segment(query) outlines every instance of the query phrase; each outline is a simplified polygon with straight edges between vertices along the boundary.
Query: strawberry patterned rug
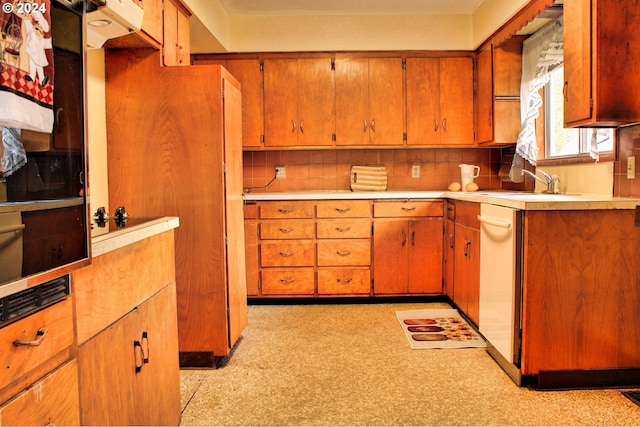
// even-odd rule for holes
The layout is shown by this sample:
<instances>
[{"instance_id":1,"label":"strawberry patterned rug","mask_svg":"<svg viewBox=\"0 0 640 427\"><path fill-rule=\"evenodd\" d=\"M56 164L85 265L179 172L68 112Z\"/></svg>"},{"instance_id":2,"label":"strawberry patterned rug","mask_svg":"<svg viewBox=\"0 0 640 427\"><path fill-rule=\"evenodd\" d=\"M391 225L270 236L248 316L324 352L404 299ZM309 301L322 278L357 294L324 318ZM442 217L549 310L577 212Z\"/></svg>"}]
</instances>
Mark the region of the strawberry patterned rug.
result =
<instances>
[{"instance_id":1,"label":"strawberry patterned rug","mask_svg":"<svg viewBox=\"0 0 640 427\"><path fill-rule=\"evenodd\" d=\"M485 347L485 343L481 336L475 331L455 309L432 309L428 310L409 310L396 312L397 318L405 333L412 349L442 349L465 348L478 348Z\"/></svg>"}]
</instances>

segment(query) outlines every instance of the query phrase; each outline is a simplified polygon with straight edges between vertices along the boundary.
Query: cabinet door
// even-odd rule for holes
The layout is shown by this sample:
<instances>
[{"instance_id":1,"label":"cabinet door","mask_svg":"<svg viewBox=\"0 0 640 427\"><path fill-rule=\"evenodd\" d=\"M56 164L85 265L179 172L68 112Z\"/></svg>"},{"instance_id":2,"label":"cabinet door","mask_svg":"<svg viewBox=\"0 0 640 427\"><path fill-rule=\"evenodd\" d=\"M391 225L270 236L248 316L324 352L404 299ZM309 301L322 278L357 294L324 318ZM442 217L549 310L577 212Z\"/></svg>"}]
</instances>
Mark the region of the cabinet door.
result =
<instances>
[{"instance_id":1,"label":"cabinet door","mask_svg":"<svg viewBox=\"0 0 640 427\"><path fill-rule=\"evenodd\" d=\"M444 226L445 227L444 234L444 239L443 243L444 247L444 255L443 259L444 265L444 269L443 273L444 277L443 283L444 289L443 288L444 294L448 296L452 300L454 300L454 288L455 284L454 277L454 265L455 223L450 220L446 220Z\"/></svg>"},{"instance_id":2,"label":"cabinet door","mask_svg":"<svg viewBox=\"0 0 640 427\"><path fill-rule=\"evenodd\" d=\"M564 19L564 71L565 75L564 100L564 118L566 124L589 119L591 115L591 106L592 92L591 81L592 77L591 64L591 1L585 0L568 1L563 12L568 19Z\"/></svg>"},{"instance_id":3,"label":"cabinet door","mask_svg":"<svg viewBox=\"0 0 640 427\"><path fill-rule=\"evenodd\" d=\"M162 44L163 42L163 0L144 0L142 3L144 11L142 25L142 30L156 41Z\"/></svg>"},{"instance_id":4,"label":"cabinet door","mask_svg":"<svg viewBox=\"0 0 640 427\"><path fill-rule=\"evenodd\" d=\"M225 66L231 73L241 83L242 101L242 143L243 147L260 147L262 144L262 138L264 130L264 115L263 82L260 60L256 59L249 59L245 60L227 60Z\"/></svg>"},{"instance_id":5,"label":"cabinet door","mask_svg":"<svg viewBox=\"0 0 640 427\"><path fill-rule=\"evenodd\" d=\"M369 116L369 144L374 145L402 145L405 126L405 110L403 90L403 67L401 58L370 58L369 63L369 93L370 97Z\"/></svg>"},{"instance_id":6,"label":"cabinet door","mask_svg":"<svg viewBox=\"0 0 640 427\"><path fill-rule=\"evenodd\" d=\"M301 59L297 60L298 70L298 97L297 101L298 109L297 115L298 123L298 145L305 146L332 145L335 128L335 93L334 76L330 57L321 59Z\"/></svg>"},{"instance_id":7,"label":"cabinet door","mask_svg":"<svg viewBox=\"0 0 640 427\"><path fill-rule=\"evenodd\" d=\"M440 106L442 131L441 136L441 143L449 145L470 145L474 144L473 109L473 62L471 58L463 57L459 58L440 58Z\"/></svg>"},{"instance_id":8,"label":"cabinet door","mask_svg":"<svg viewBox=\"0 0 640 427\"><path fill-rule=\"evenodd\" d=\"M171 66L177 66L179 65L186 66L190 65L190 43L189 14L179 2L179 0L164 0L164 15L163 36L164 42L163 46L164 52L163 61L164 65Z\"/></svg>"},{"instance_id":9,"label":"cabinet door","mask_svg":"<svg viewBox=\"0 0 640 427\"><path fill-rule=\"evenodd\" d=\"M224 181L225 222L224 237L226 244L226 274L227 310L222 310L217 314L228 322L226 351L234 345L248 321L246 265L245 260L244 231L244 212L242 196L243 189L242 184L242 126L241 93L237 83L225 77L222 82L224 91L224 115L223 119L224 139L224 163L226 170Z\"/></svg>"},{"instance_id":10,"label":"cabinet door","mask_svg":"<svg viewBox=\"0 0 640 427\"><path fill-rule=\"evenodd\" d=\"M408 279L408 293L422 293L441 294L443 283L443 244L442 240L443 226L443 222L442 218L426 218L409 222L408 231L408 271L406 275Z\"/></svg>"},{"instance_id":11,"label":"cabinet door","mask_svg":"<svg viewBox=\"0 0 640 427\"><path fill-rule=\"evenodd\" d=\"M125 316L79 348L78 355L80 385L81 425L178 425L180 421L180 402L177 327L177 320L175 308L175 284L171 284L139 307Z\"/></svg>"},{"instance_id":12,"label":"cabinet door","mask_svg":"<svg viewBox=\"0 0 640 427\"><path fill-rule=\"evenodd\" d=\"M373 248L374 252L373 260L374 278L374 292L376 295L385 294L401 294L407 292L407 272L408 260L407 256L408 252L409 239L407 225L407 221L403 220L374 220L374 227Z\"/></svg>"},{"instance_id":13,"label":"cabinet door","mask_svg":"<svg viewBox=\"0 0 640 427\"><path fill-rule=\"evenodd\" d=\"M435 58L406 58L407 112L407 144L412 145L439 144L441 131L440 122L440 91L439 60Z\"/></svg>"},{"instance_id":14,"label":"cabinet door","mask_svg":"<svg viewBox=\"0 0 640 427\"><path fill-rule=\"evenodd\" d=\"M493 46L489 45L479 52L476 59L477 69L477 91L476 114L477 142L481 143L492 142L494 130L493 128L493 102L494 98L493 83Z\"/></svg>"},{"instance_id":15,"label":"cabinet door","mask_svg":"<svg viewBox=\"0 0 640 427\"><path fill-rule=\"evenodd\" d=\"M244 228L245 240L245 253L247 285L247 296L255 296L259 295L259 277L258 268L259 264L258 255L258 239L257 235L258 231L258 223L254 220L245 220Z\"/></svg>"},{"instance_id":16,"label":"cabinet door","mask_svg":"<svg viewBox=\"0 0 640 427\"><path fill-rule=\"evenodd\" d=\"M457 224L455 225L455 252L454 259L455 267L454 276L455 283L454 290L454 301L459 308L477 325L479 316L479 270L480 264L479 231Z\"/></svg>"},{"instance_id":17,"label":"cabinet door","mask_svg":"<svg viewBox=\"0 0 640 427\"><path fill-rule=\"evenodd\" d=\"M137 405L136 420L130 425L179 425L181 416L178 339L175 284L171 284L139 307L138 311L139 315L137 329L139 333L141 347L144 355L142 368L137 376L137 390L135 396L139 401Z\"/></svg>"},{"instance_id":18,"label":"cabinet door","mask_svg":"<svg viewBox=\"0 0 640 427\"><path fill-rule=\"evenodd\" d=\"M297 101L298 97L297 88L297 60L285 59L265 59L264 64L264 92L265 126L265 146L296 146L298 142L298 123Z\"/></svg>"},{"instance_id":19,"label":"cabinet door","mask_svg":"<svg viewBox=\"0 0 640 427\"><path fill-rule=\"evenodd\" d=\"M369 128L370 124L369 111L369 61L365 58L337 58L335 62L336 121L336 145L349 145L356 146L369 144Z\"/></svg>"}]
</instances>

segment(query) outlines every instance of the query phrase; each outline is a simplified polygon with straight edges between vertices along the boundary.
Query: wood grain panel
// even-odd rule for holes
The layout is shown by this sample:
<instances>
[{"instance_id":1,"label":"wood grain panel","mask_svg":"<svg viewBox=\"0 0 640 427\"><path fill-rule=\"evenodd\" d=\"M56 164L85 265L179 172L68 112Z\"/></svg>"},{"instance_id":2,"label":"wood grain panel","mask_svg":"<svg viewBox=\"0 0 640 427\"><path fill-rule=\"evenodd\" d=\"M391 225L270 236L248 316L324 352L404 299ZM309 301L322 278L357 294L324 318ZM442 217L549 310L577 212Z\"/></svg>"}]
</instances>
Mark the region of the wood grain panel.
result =
<instances>
[{"instance_id":1,"label":"wood grain panel","mask_svg":"<svg viewBox=\"0 0 640 427\"><path fill-rule=\"evenodd\" d=\"M374 203L374 217L378 218L391 217L416 217L443 216L443 201L432 202L412 201L408 201L406 202L384 202Z\"/></svg>"},{"instance_id":2,"label":"wood grain panel","mask_svg":"<svg viewBox=\"0 0 640 427\"><path fill-rule=\"evenodd\" d=\"M67 298L31 315L13 323L7 325L0 329L0 365L3 373L0 388L13 382L74 344L73 317L73 307L72 298ZM35 341L39 329L46 330L46 334L42 338L40 345L34 346L26 345L16 346L12 345L15 340L26 341Z\"/></svg>"},{"instance_id":3,"label":"wood grain panel","mask_svg":"<svg viewBox=\"0 0 640 427\"><path fill-rule=\"evenodd\" d=\"M342 239L363 238L367 238L371 236L371 221L368 219L335 219L331 220L320 220L317 224L317 237L320 239Z\"/></svg>"},{"instance_id":4,"label":"wood grain panel","mask_svg":"<svg viewBox=\"0 0 640 427\"><path fill-rule=\"evenodd\" d=\"M299 267L306 266L313 266L315 262L315 244L310 241L275 241L271 242L261 242L260 247L261 267L288 267L295 266Z\"/></svg>"},{"instance_id":5,"label":"wood grain panel","mask_svg":"<svg viewBox=\"0 0 640 427\"><path fill-rule=\"evenodd\" d=\"M330 269L324 268L318 270L318 295L362 295L369 294L371 289L370 269L347 268L343 269Z\"/></svg>"},{"instance_id":6,"label":"wood grain panel","mask_svg":"<svg viewBox=\"0 0 640 427\"><path fill-rule=\"evenodd\" d=\"M313 295L315 291L314 270L309 268L304 269L296 269L286 270L276 269L262 270L261 274L262 278L262 295Z\"/></svg>"},{"instance_id":7,"label":"wood grain panel","mask_svg":"<svg viewBox=\"0 0 640 427\"><path fill-rule=\"evenodd\" d=\"M167 284L175 281L174 252L174 231L171 230L94 258L92 265L72 273L73 290L76 300L76 314L78 343L81 344L124 315L134 307L140 304Z\"/></svg>"},{"instance_id":8,"label":"wood grain panel","mask_svg":"<svg viewBox=\"0 0 640 427\"><path fill-rule=\"evenodd\" d=\"M536 373L540 370L617 368L640 366L640 357L637 344L640 340L640 327L635 320L640 309L640 229L634 225L634 211L607 210L603 211L588 211L526 212L525 263L523 369L524 373Z\"/></svg>"},{"instance_id":9,"label":"wood grain panel","mask_svg":"<svg viewBox=\"0 0 640 427\"><path fill-rule=\"evenodd\" d=\"M317 218L325 218L358 217L367 218L371 216L371 204L369 201L361 200L335 200L331 201L317 201Z\"/></svg>"},{"instance_id":10,"label":"wood grain panel","mask_svg":"<svg viewBox=\"0 0 640 427\"><path fill-rule=\"evenodd\" d=\"M438 58L407 58L406 62L407 110L407 144L440 144L440 81L439 62Z\"/></svg>"},{"instance_id":11,"label":"wood grain panel","mask_svg":"<svg viewBox=\"0 0 640 427\"><path fill-rule=\"evenodd\" d=\"M315 237L315 222L303 220L293 220L289 221L260 222L260 238L264 240L283 239L311 239Z\"/></svg>"},{"instance_id":12,"label":"wood grain panel","mask_svg":"<svg viewBox=\"0 0 640 427\"><path fill-rule=\"evenodd\" d=\"M259 206L260 214L260 218L265 219L301 218L313 218L315 210L314 207L315 206L314 202L299 202L296 201L292 202L272 202L261 204Z\"/></svg>"},{"instance_id":13,"label":"wood grain panel","mask_svg":"<svg viewBox=\"0 0 640 427\"><path fill-rule=\"evenodd\" d=\"M371 261L371 245L369 239L328 239L318 241L317 245L318 251L318 266L363 266L370 265Z\"/></svg>"},{"instance_id":14,"label":"wood grain panel","mask_svg":"<svg viewBox=\"0 0 640 427\"><path fill-rule=\"evenodd\" d=\"M78 370L77 363L74 359L51 373L32 387L20 394L0 409L0 418L2 425L21 426L54 425L76 426L80 424L80 409L78 391Z\"/></svg>"}]
</instances>

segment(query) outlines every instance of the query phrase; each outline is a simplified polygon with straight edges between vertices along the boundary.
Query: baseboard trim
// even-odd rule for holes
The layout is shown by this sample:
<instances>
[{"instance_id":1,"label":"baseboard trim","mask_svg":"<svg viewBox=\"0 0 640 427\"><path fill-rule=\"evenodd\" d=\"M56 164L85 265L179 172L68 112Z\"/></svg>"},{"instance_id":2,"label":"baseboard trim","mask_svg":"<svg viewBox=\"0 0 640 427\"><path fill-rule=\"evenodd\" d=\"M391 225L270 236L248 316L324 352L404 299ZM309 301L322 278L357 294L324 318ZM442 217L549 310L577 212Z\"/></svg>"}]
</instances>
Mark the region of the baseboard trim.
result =
<instances>
[{"instance_id":1,"label":"baseboard trim","mask_svg":"<svg viewBox=\"0 0 640 427\"><path fill-rule=\"evenodd\" d=\"M640 386L640 368L620 368L616 369L597 369L575 370L541 370L537 376L537 383L535 388L539 390L587 389L602 388L617 388L636 387Z\"/></svg>"}]
</instances>

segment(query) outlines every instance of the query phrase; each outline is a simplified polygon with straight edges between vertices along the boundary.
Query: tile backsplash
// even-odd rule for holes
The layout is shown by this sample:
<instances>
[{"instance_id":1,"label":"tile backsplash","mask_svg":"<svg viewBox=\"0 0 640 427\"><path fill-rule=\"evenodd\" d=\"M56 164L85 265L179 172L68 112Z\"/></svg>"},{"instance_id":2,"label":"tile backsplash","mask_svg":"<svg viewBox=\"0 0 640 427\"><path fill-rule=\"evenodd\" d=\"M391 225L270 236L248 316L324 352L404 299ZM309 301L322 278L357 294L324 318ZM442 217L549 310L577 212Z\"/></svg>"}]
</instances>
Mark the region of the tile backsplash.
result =
<instances>
[{"instance_id":1,"label":"tile backsplash","mask_svg":"<svg viewBox=\"0 0 640 427\"><path fill-rule=\"evenodd\" d=\"M501 189L501 182L498 176L501 159L501 150L496 148L445 148L441 149L351 149L259 151L248 151L243 153L243 186L251 192L326 191L350 190L350 170L352 165L383 165L387 168L388 182L388 190L445 190L452 181L460 181L460 169L458 165L462 163L480 165L480 176L475 180L481 189ZM274 180L268 188L264 188L275 177L275 165L285 165L286 178ZM420 178L412 178L412 168L415 164L420 167Z\"/></svg>"}]
</instances>

